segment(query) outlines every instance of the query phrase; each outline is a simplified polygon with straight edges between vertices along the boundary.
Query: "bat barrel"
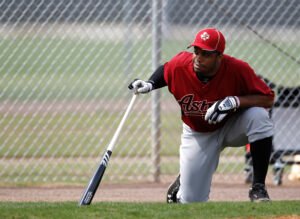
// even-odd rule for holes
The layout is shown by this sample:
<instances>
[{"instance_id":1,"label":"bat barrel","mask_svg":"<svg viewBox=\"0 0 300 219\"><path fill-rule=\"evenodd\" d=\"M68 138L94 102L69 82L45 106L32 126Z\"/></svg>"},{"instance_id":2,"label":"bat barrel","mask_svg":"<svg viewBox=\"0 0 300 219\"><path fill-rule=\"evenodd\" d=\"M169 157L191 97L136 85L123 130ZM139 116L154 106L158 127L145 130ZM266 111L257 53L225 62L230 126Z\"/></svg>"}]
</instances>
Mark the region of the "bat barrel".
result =
<instances>
[{"instance_id":1,"label":"bat barrel","mask_svg":"<svg viewBox=\"0 0 300 219\"><path fill-rule=\"evenodd\" d=\"M107 150L103 157L99 166L94 175L91 179L88 185L79 202L79 206L88 205L90 205L95 194L101 181L107 166L111 155L112 153L112 151Z\"/></svg>"}]
</instances>

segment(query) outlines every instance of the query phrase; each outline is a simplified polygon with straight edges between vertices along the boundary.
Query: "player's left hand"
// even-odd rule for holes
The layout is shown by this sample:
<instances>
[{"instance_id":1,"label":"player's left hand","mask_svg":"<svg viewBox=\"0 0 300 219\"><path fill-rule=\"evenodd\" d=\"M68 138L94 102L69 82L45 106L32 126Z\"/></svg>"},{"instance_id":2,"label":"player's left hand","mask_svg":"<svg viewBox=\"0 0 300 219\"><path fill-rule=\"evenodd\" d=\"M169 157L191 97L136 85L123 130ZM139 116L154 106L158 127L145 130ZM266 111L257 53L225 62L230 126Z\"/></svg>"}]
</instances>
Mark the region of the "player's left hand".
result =
<instances>
[{"instance_id":1,"label":"player's left hand","mask_svg":"<svg viewBox=\"0 0 300 219\"><path fill-rule=\"evenodd\" d=\"M229 96L224 99L216 102L208 109L205 115L205 121L208 121L209 124L215 124L221 122L230 112L234 112L239 106L239 101L238 97L234 96Z\"/></svg>"}]
</instances>

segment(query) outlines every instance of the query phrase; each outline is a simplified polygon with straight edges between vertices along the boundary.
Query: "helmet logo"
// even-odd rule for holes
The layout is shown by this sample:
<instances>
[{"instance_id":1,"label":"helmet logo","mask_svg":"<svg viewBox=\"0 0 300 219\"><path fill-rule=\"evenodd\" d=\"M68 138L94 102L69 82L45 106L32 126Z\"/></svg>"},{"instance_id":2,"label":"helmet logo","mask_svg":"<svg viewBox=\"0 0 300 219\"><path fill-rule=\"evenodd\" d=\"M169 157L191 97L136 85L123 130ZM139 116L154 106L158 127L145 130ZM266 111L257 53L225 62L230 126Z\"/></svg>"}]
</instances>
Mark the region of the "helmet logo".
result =
<instances>
[{"instance_id":1,"label":"helmet logo","mask_svg":"<svg viewBox=\"0 0 300 219\"><path fill-rule=\"evenodd\" d=\"M209 39L210 37L210 36L207 32L203 32L205 33L202 33L200 37L201 37L201 39L205 41Z\"/></svg>"}]
</instances>

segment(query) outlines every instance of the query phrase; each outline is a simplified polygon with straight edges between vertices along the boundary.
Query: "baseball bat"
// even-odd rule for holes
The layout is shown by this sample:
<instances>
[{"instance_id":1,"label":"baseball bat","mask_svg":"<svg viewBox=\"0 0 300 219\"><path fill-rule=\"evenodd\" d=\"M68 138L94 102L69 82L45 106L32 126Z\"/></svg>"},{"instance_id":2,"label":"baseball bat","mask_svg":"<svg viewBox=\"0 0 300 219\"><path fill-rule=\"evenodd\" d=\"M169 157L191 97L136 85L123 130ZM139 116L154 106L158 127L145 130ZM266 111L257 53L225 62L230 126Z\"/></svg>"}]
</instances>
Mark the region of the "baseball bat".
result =
<instances>
[{"instance_id":1,"label":"baseball bat","mask_svg":"<svg viewBox=\"0 0 300 219\"><path fill-rule=\"evenodd\" d=\"M135 101L137 95L133 95L133 96L120 123L109 144L106 150L98 167L93 176L90 180L88 185L83 194L82 197L79 202L79 206L86 205L90 205L95 194L101 181L107 166L110 158L117 139L126 120L130 112Z\"/></svg>"}]
</instances>

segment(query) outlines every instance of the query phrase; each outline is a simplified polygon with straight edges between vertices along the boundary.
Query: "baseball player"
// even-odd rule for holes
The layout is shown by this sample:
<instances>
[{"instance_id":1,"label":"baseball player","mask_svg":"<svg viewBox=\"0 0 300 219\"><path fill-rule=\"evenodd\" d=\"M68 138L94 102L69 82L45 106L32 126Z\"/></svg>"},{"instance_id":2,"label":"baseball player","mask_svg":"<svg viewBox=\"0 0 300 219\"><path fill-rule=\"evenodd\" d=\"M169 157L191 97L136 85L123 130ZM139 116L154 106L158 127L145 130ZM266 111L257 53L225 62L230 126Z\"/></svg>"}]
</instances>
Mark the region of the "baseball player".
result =
<instances>
[{"instance_id":1,"label":"baseball player","mask_svg":"<svg viewBox=\"0 0 300 219\"><path fill-rule=\"evenodd\" d=\"M272 146L273 124L267 111L273 104L274 98L274 92L257 76L252 68L245 62L225 54L225 38L219 30L214 28L206 28L198 32L193 42L189 47L193 47L193 53L185 51L179 53L156 70L147 81L136 79L129 86L136 94L145 93L167 86L181 107L183 126L180 149L180 174L175 181L169 188L167 196L167 202L189 203L194 202L203 202L208 201L213 174L218 165L220 153L225 147L245 146L249 142L251 146L251 153L253 160L254 177L252 185L249 191L249 197L251 201L271 201L266 189L265 183Z\"/></svg>"}]
</instances>

